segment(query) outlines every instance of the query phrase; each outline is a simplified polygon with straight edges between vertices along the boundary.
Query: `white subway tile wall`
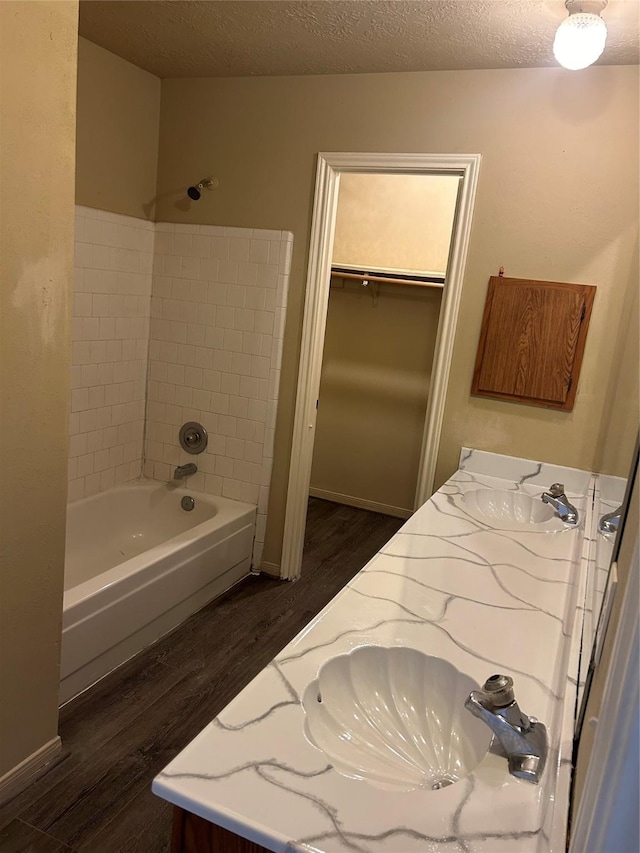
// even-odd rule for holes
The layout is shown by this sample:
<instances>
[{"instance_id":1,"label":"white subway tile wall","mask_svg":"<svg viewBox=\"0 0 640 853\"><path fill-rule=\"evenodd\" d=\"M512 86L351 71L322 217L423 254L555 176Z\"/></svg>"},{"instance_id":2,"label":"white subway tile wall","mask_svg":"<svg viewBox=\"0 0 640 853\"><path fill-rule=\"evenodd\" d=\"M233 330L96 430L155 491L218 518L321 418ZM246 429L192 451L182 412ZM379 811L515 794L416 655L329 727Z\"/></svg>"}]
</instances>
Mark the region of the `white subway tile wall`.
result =
<instances>
[{"instance_id":1,"label":"white subway tile wall","mask_svg":"<svg viewBox=\"0 0 640 853\"><path fill-rule=\"evenodd\" d=\"M72 390L69 455L69 500L73 501L93 494L141 475L147 374L154 233L154 224L137 218L76 206L76 220L71 385Z\"/></svg>"},{"instance_id":2,"label":"white subway tile wall","mask_svg":"<svg viewBox=\"0 0 640 853\"><path fill-rule=\"evenodd\" d=\"M157 223L153 271L144 476L169 481L176 465L195 462L199 471L185 481L194 489L258 505L253 565L259 567L263 548L273 451L273 444L293 234L279 231ZM209 443L204 454L192 457L179 447L178 434L180 426L187 421L200 421L208 431Z\"/></svg>"},{"instance_id":3,"label":"white subway tile wall","mask_svg":"<svg viewBox=\"0 0 640 853\"><path fill-rule=\"evenodd\" d=\"M293 234L279 231L157 223L77 206L69 470L69 500L77 500L141 475L169 482L177 465L195 460L199 471L183 482L194 489L254 504L258 506L253 565L259 568L264 541ZM206 452L194 458L181 449L177 438L181 424L194 420L203 423L210 437Z\"/></svg>"}]
</instances>

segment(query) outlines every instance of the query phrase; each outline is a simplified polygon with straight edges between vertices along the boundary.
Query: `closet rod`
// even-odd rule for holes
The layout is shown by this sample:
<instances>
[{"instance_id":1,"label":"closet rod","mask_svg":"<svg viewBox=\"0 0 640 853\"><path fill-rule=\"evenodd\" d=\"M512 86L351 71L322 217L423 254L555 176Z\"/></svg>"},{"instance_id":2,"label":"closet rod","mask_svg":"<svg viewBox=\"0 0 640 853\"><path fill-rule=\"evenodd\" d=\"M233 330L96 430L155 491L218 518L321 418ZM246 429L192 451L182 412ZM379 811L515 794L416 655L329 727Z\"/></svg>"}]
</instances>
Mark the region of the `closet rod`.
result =
<instances>
[{"instance_id":1,"label":"closet rod","mask_svg":"<svg viewBox=\"0 0 640 853\"><path fill-rule=\"evenodd\" d=\"M332 276L344 279L379 283L398 284L413 286L444 288L444 281L432 281L376 275L372 275L364 273L346 272L332 268Z\"/></svg>"}]
</instances>

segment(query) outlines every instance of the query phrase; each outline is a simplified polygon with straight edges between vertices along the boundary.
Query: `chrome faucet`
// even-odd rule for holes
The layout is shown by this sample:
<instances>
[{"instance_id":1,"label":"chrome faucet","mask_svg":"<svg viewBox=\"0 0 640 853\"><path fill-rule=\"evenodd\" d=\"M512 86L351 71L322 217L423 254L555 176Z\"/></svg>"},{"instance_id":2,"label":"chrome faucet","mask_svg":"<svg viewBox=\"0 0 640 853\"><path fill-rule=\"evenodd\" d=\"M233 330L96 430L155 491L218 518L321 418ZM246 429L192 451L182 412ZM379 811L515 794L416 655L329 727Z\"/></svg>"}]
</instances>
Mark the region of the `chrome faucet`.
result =
<instances>
[{"instance_id":1,"label":"chrome faucet","mask_svg":"<svg viewBox=\"0 0 640 853\"><path fill-rule=\"evenodd\" d=\"M473 714L487 724L499 740L507 755L510 774L536 784L541 777L545 764L547 752L547 736L546 727L534 718L523 714L514 698L513 681L509 676L497 674L487 679L482 690L471 691L464 705Z\"/></svg>"},{"instance_id":2,"label":"chrome faucet","mask_svg":"<svg viewBox=\"0 0 640 853\"><path fill-rule=\"evenodd\" d=\"M542 501L551 505L556 511L562 521L568 524L578 525L578 511L569 501L564 491L564 484L556 483L551 486L549 490L541 495Z\"/></svg>"},{"instance_id":3,"label":"chrome faucet","mask_svg":"<svg viewBox=\"0 0 640 853\"><path fill-rule=\"evenodd\" d=\"M614 511L605 514L600 518L598 528L601 533L606 534L616 533L619 527L622 514L623 506L621 505Z\"/></svg>"},{"instance_id":4,"label":"chrome faucet","mask_svg":"<svg viewBox=\"0 0 640 853\"><path fill-rule=\"evenodd\" d=\"M188 463L176 467L174 472L173 479L179 480L186 477L196 473L197 471L197 466L193 463Z\"/></svg>"}]
</instances>

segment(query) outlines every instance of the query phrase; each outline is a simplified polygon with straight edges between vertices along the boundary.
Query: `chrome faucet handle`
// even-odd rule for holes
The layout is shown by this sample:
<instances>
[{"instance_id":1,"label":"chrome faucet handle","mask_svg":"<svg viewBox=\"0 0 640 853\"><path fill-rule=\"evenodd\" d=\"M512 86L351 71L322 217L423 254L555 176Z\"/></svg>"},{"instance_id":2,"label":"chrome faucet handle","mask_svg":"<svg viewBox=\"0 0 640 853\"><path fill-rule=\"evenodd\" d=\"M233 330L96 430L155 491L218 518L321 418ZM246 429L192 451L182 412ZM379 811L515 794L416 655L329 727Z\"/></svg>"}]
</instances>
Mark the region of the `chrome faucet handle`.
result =
<instances>
[{"instance_id":1,"label":"chrome faucet handle","mask_svg":"<svg viewBox=\"0 0 640 853\"><path fill-rule=\"evenodd\" d=\"M489 677L483 686L482 691L473 691L471 695L475 695L479 702L486 711L496 717L502 718L512 727L523 733L530 731L531 727L531 719L521 711L515 698L512 678L506 675L496 674Z\"/></svg>"},{"instance_id":2,"label":"chrome faucet handle","mask_svg":"<svg viewBox=\"0 0 640 853\"><path fill-rule=\"evenodd\" d=\"M559 483L555 483L550 486L548 491L542 493L541 500L550 505L555 509L561 520L567 524L577 525L579 521L579 516L576 507L571 504L564 491L564 484Z\"/></svg>"},{"instance_id":3,"label":"chrome faucet handle","mask_svg":"<svg viewBox=\"0 0 640 853\"><path fill-rule=\"evenodd\" d=\"M548 492L551 496L557 498L565 495L565 488L564 484L559 483L555 483L550 486Z\"/></svg>"},{"instance_id":4,"label":"chrome faucet handle","mask_svg":"<svg viewBox=\"0 0 640 853\"><path fill-rule=\"evenodd\" d=\"M511 704L515 699L513 687L513 678L504 675L496 674L489 677L483 686L483 690L488 696L488 700L487 704L494 708L501 708Z\"/></svg>"},{"instance_id":5,"label":"chrome faucet handle","mask_svg":"<svg viewBox=\"0 0 640 853\"><path fill-rule=\"evenodd\" d=\"M547 752L547 736L546 727L536 719L523 713L514 697L513 680L508 676L497 674L488 678L482 689L471 691L465 703L465 707L488 726L500 742L506 754L510 774L533 783L538 783L544 769Z\"/></svg>"}]
</instances>

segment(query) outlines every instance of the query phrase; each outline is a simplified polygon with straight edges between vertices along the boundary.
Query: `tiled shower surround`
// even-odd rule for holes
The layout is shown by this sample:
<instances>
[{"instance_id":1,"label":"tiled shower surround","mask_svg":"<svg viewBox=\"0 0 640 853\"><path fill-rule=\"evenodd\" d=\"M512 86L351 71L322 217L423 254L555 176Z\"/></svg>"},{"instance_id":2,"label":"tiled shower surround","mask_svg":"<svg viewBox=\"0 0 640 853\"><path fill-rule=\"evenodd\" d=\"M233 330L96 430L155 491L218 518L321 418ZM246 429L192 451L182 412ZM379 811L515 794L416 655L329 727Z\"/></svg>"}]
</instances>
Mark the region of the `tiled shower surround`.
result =
<instances>
[{"instance_id":1,"label":"tiled shower surround","mask_svg":"<svg viewBox=\"0 0 640 853\"><path fill-rule=\"evenodd\" d=\"M151 313L145 475L158 480L171 480L176 465L195 461L199 472L188 479L187 484L204 492L258 504L254 566L260 565L266 520L290 260L293 236L289 232L157 223ZM205 453L193 457L179 447L178 433L181 423L198 420L208 430L209 442Z\"/></svg>"},{"instance_id":2,"label":"tiled shower surround","mask_svg":"<svg viewBox=\"0 0 640 853\"><path fill-rule=\"evenodd\" d=\"M74 382L90 382L73 387L70 500L141 475L161 481L172 480L175 466L194 461L199 471L185 482L194 489L258 505L254 567L260 564L265 530L289 271L293 236L288 232L206 226L158 224L79 207L78 219L76 285L76 325L82 347L77 349L74 335ZM193 457L180 448L177 435L182 422L200 421L208 431L209 443L204 453ZM119 355L128 368L113 366L113 379L108 360L94 362L104 347L85 347L84 334L110 334L111 338L95 338L105 343L107 355ZM150 259L134 258L133 233L137 227L154 243L152 281ZM135 285L141 292L107 291L125 301L95 299L104 291L86 289L87 281L94 287ZM126 472L119 452L105 443L131 434L121 451L129 456ZM130 339L119 335L145 333L135 340L136 359L123 359L134 352ZM75 359L89 356L96 368L82 372L85 366ZM117 270L114 286L111 265L126 264L137 269ZM130 414L133 418L130 428L116 421ZM107 248L101 241L115 239L114 232L121 243ZM128 239L126 255L113 251ZM123 318L112 314L122 306L128 307ZM142 463L142 429L146 433ZM142 419L146 396L146 425ZM99 322L84 325L85 318Z\"/></svg>"},{"instance_id":3,"label":"tiled shower surround","mask_svg":"<svg viewBox=\"0 0 640 853\"><path fill-rule=\"evenodd\" d=\"M143 220L78 206L76 217L74 291L69 462L69 501L102 491L114 485L140 476L142 465L145 401L154 233L154 224Z\"/></svg>"}]
</instances>

